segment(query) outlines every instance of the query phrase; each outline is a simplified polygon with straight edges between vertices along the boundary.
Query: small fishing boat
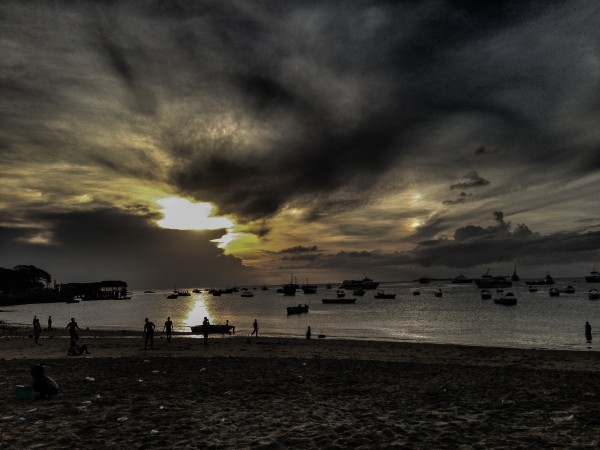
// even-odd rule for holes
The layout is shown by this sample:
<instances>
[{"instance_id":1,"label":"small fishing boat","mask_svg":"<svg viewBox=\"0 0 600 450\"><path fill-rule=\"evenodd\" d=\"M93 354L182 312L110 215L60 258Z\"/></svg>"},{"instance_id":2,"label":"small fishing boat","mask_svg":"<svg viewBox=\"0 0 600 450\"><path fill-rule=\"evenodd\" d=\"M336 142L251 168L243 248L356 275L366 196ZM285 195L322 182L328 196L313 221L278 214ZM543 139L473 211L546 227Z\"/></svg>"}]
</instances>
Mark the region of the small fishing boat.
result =
<instances>
[{"instance_id":1,"label":"small fishing boat","mask_svg":"<svg viewBox=\"0 0 600 450\"><path fill-rule=\"evenodd\" d=\"M529 286L529 292L533 293L538 291L537 287L534 286L534 285L530 285L532 286Z\"/></svg>"},{"instance_id":2,"label":"small fishing boat","mask_svg":"<svg viewBox=\"0 0 600 450\"><path fill-rule=\"evenodd\" d=\"M550 287L549 292L550 297L556 297L560 296L560 291L556 288L551 288Z\"/></svg>"},{"instance_id":3,"label":"small fishing boat","mask_svg":"<svg viewBox=\"0 0 600 450\"><path fill-rule=\"evenodd\" d=\"M482 300L488 300L492 298L492 296L491 291L483 289L480 294Z\"/></svg>"},{"instance_id":4,"label":"small fishing boat","mask_svg":"<svg viewBox=\"0 0 600 450\"><path fill-rule=\"evenodd\" d=\"M252 291L247 290L243 290L240 295L242 297L254 297L254 295Z\"/></svg>"},{"instance_id":5,"label":"small fishing boat","mask_svg":"<svg viewBox=\"0 0 600 450\"><path fill-rule=\"evenodd\" d=\"M308 313L310 307L306 304L302 305L300 304L296 306L292 306L285 308L287 309L287 313L288 315L297 314Z\"/></svg>"},{"instance_id":6,"label":"small fishing boat","mask_svg":"<svg viewBox=\"0 0 600 450\"><path fill-rule=\"evenodd\" d=\"M360 288L353 291L353 294L357 296L364 296L365 292L365 290L361 288Z\"/></svg>"},{"instance_id":7,"label":"small fishing boat","mask_svg":"<svg viewBox=\"0 0 600 450\"><path fill-rule=\"evenodd\" d=\"M600 293L598 290L598 289L593 288L588 291L588 296L589 300L596 300L600 299Z\"/></svg>"},{"instance_id":8,"label":"small fishing boat","mask_svg":"<svg viewBox=\"0 0 600 450\"><path fill-rule=\"evenodd\" d=\"M509 306L513 306L517 304L517 299L513 292L505 292L507 293L502 293L502 295L497 297L493 300L495 304L499 304Z\"/></svg>"},{"instance_id":9,"label":"small fishing boat","mask_svg":"<svg viewBox=\"0 0 600 450\"><path fill-rule=\"evenodd\" d=\"M378 290L374 296L374 298L379 299L395 299L396 295L397 294L387 293L382 290Z\"/></svg>"},{"instance_id":10,"label":"small fishing boat","mask_svg":"<svg viewBox=\"0 0 600 450\"><path fill-rule=\"evenodd\" d=\"M575 293L575 289L572 285L568 285L567 287L562 290L562 292L570 294Z\"/></svg>"},{"instance_id":11,"label":"small fishing boat","mask_svg":"<svg viewBox=\"0 0 600 450\"><path fill-rule=\"evenodd\" d=\"M435 297L442 297L443 295L441 288L438 288L433 291Z\"/></svg>"},{"instance_id":12,"label":"small fishing boat","mask_svg":"<svg viewBox=\"0 0 600 450\"><path fill-rule=\"evenodd\" d=\"M336 297L339 298L344 298L345 296L345 291L341 290L337 290L336 293Z\"/></svg>"},{"instance_id":13,"label":"small fishing boat","mask_svg":"<svg viewBox=\"0 0 600 450\"><path fill-rule=\"evenodd\" d=\"M356 298L345 298L341 297L343 298L330 298L322 299L322 303L325 304L352 304L356 302Z\"/></svg>"}]
</instances>

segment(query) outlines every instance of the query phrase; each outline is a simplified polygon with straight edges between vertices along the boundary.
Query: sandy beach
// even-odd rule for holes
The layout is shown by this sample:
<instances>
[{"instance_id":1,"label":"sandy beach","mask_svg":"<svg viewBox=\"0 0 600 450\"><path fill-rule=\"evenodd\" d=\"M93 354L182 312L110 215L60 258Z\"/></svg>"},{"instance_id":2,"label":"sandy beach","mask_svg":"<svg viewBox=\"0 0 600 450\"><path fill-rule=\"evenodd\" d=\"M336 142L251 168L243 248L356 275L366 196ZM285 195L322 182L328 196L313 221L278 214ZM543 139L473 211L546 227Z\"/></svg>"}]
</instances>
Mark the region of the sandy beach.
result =
<instances>
[{"instance_id":1,"label":"sandy beach","mask_svg":"<svg viewBox=\"0 0 600 450\"><path fill-rule=\"evenodd\" d=\"M67 357L68 335L61 329L52 333L44 332L37 346L27 332L0 334L0 449L52 448L394 448L597 448L600 444L600 356L595 352L571 352L319 339L288 339L239 336L211 337L209 346L188 335L175 335L170 343L158 332L152 349L144 350L140 332L83 332L81 342L89 345L90 355ZM31 384L30 369L35 363L43 363L47 374L59 382L60 393L51 400L16 399L14 386Z\"/></svg>"}]
</instances>

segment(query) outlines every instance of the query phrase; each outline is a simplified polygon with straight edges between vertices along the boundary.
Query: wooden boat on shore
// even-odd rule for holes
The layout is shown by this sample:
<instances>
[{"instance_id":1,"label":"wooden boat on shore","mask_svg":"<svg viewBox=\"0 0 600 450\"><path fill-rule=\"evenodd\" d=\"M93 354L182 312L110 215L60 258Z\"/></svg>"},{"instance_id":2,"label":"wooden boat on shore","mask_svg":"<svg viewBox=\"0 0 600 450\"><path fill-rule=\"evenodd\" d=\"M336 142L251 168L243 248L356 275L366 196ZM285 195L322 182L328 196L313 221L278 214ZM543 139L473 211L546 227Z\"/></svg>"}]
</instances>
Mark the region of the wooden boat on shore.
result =
<instances>
[{"instance_id":1,"label":"wooden boat on shore","mask_svg":"<svg viewBox=\"0 0 600 450\"><path fill-rule=\"evenodd\" d=\"M560 291L556 288L551 288L550 287L549 292L550 297L556 297L560 296Z\"/></svg>"},{"instance_id":2,"label":"wooden boat on shore","mask_svg":"<svg viewBox=\"0 0 600 450\"><path fill-rule=\"evenodd\" d=\"M374 296L374 298L379 299L395 299L397 294L387 293L382 290L378 290Z\"/></svg>"},{"instance_id":3,"label":"wooden boat on shore","mask_svg":"<svg viewBox=\"0 0 600 450\"><path fill-rule=\"evenodd\" d=\"M235 334L235 326L227 324L223 325L212 325L212 324L208 326L208 334L223 334L221 335L227 334L232 335L230 334ZM201 325L190 326L192 333L197 334L203 334L205 326Z\"/></svg>"},{"instance_id":4,"label":"wooden boat on shore","mask_svg":"<svg viewBox=\"0 0 600 450\"><path fill-rule=\"evenodd\" d=\"M325 304L352 304L356 302L356 298L346 298L342 297L340 298L332 298L322 299L322 303Z\"/></svg>"},{"instance_id":5,"label":"wooden boat on shore","mask_svg":"<svg viewBox=\"0 0 600 450\"><path fill-rule=\"evenodd\" d=\"M302 305L300 304L296 306L290 306L286 308L287 310L287 315L308 313L309 309L309 305L306 304Z\"/></svg>"},{"instance_id":6,"label":"wooden boat on shore","mask_svg":"<svg viewBox=\"0 0 600 450\"><path fill-rule=\"evenodd\" d=\"M490 291L485 289L483 290L482 290L480 294L482 300L488 300L492 298L492 295Z\"/></svg>"},{"instance_id":7,"label":"wooden boat on shore","mask_svg":"<svg viewBox=\"0 0 600 450\"><path fill-rule=\"evenodd\" d=\"M443 295L441 288L436 288L433 292L435 297L442 297Z\"/></svg>"},{"instance_id":8,"label":"wooden boat on shore","mask_svg":"<svg viewBox=\"0 0 600 450\"><path fill-rule=\"evenodd\" d=\"M588 292L588 299L591 300L599 300L600 298L600 293L597 288L596 290L594 287L594 289L590 289Z\"/></svg>"},{"instance_id":9,"label":"wooden boat on shore","mask_svg":"<svg viewBox=\"0 0 600 450\"><path fill-rule=\"evenodd\" d=\"M517 304L517 299L513 292L508 292L502 295L493 299L494 303L509 306L513 306Z\"/></svg>"}]
</instances>

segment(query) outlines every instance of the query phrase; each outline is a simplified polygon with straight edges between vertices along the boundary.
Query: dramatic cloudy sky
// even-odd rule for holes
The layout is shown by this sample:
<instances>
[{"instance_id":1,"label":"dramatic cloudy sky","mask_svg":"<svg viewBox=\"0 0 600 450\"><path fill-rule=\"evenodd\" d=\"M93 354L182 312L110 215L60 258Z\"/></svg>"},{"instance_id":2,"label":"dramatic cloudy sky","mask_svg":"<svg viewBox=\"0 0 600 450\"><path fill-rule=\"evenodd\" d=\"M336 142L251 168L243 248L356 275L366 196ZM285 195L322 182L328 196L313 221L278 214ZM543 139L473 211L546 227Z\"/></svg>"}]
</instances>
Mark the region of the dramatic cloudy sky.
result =
<instances>
[{"instance_id":1,"label":"dramatic cloudy sky","mask_svg":"<svg viewBox=\"0 0 600 450\"><path fill-rule=\"evenodd\" d=\"M379 280L404 280L422 276L478 275L487 268L506 275L516 266L524 277L585 275L600 262L600 4L596 2L304 1L132 1L1 2L0 15L0 268L31 263L48 271L60 282L124 279L132 288L280 283L295 274L299 281L334 282L367 274Z\"/></svg>"}]
</instances>

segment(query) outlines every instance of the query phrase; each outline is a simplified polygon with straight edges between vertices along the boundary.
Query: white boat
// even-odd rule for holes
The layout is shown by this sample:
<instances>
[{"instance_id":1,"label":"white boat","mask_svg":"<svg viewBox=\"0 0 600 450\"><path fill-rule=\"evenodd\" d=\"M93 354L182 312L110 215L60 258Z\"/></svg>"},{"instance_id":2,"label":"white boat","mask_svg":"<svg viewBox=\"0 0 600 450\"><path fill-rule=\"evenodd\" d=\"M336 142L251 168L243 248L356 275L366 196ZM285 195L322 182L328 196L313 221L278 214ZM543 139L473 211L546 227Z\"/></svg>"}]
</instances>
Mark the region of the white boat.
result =
<instances>
[{"instance_id":1,"label":"white boat","mask_svg":"<svg viewBox=\"0 0 600 450\"><path fill-rule=\"evenodd\" d=\"M600 292L597 290L599 289L592 288L594 289L590 289L588 293L588 298L591 300L596 300L600 299Z\"/></svg>"},{"instance_id":2,"label":"white boat","mask_svg":"<svg viewBox=\"0 0 600 450\"><path fill-rule=\"evenodd\" d=\"M590 273L590 274L585 277L586 282L589 283L600 283L600 272L597 271L594 266L594 268Z\"/></svg>"},{"instance_id":3,"label":"white boat","mask_svg":"<svg viewBox=\"0 0 600 450\"><path fill-rule=\"evenodd\" d=\"M513 282L505 276L493 276L489 274L489 268L483 276L482 274L481 278L475 280L476 285L480 288L496 288L511 287Z\"/></svg>"},{"instance_id":4,"label":"white boat","mask_svg":"<svg viewBox=\"0 0 600 450\"><path fill-rule=\"evenodd\" d=\"M341 289L346 289L353 290L362 288L363 289L375 289L379 286L379 282L375 282L365 274L365 277L361 280L344 280L342 284Z\"/></svg>"},{"instance_id":5,"label":"white boat","mask_svg":"<svg viewBox=\"0 0 600 450\"><path fill-rule=\"evenodd\" d=\"M517 304L517 299L513 292L507 292L493 299L494 303L509 306L513 306Z\"/></svg>"}]
</instances>

